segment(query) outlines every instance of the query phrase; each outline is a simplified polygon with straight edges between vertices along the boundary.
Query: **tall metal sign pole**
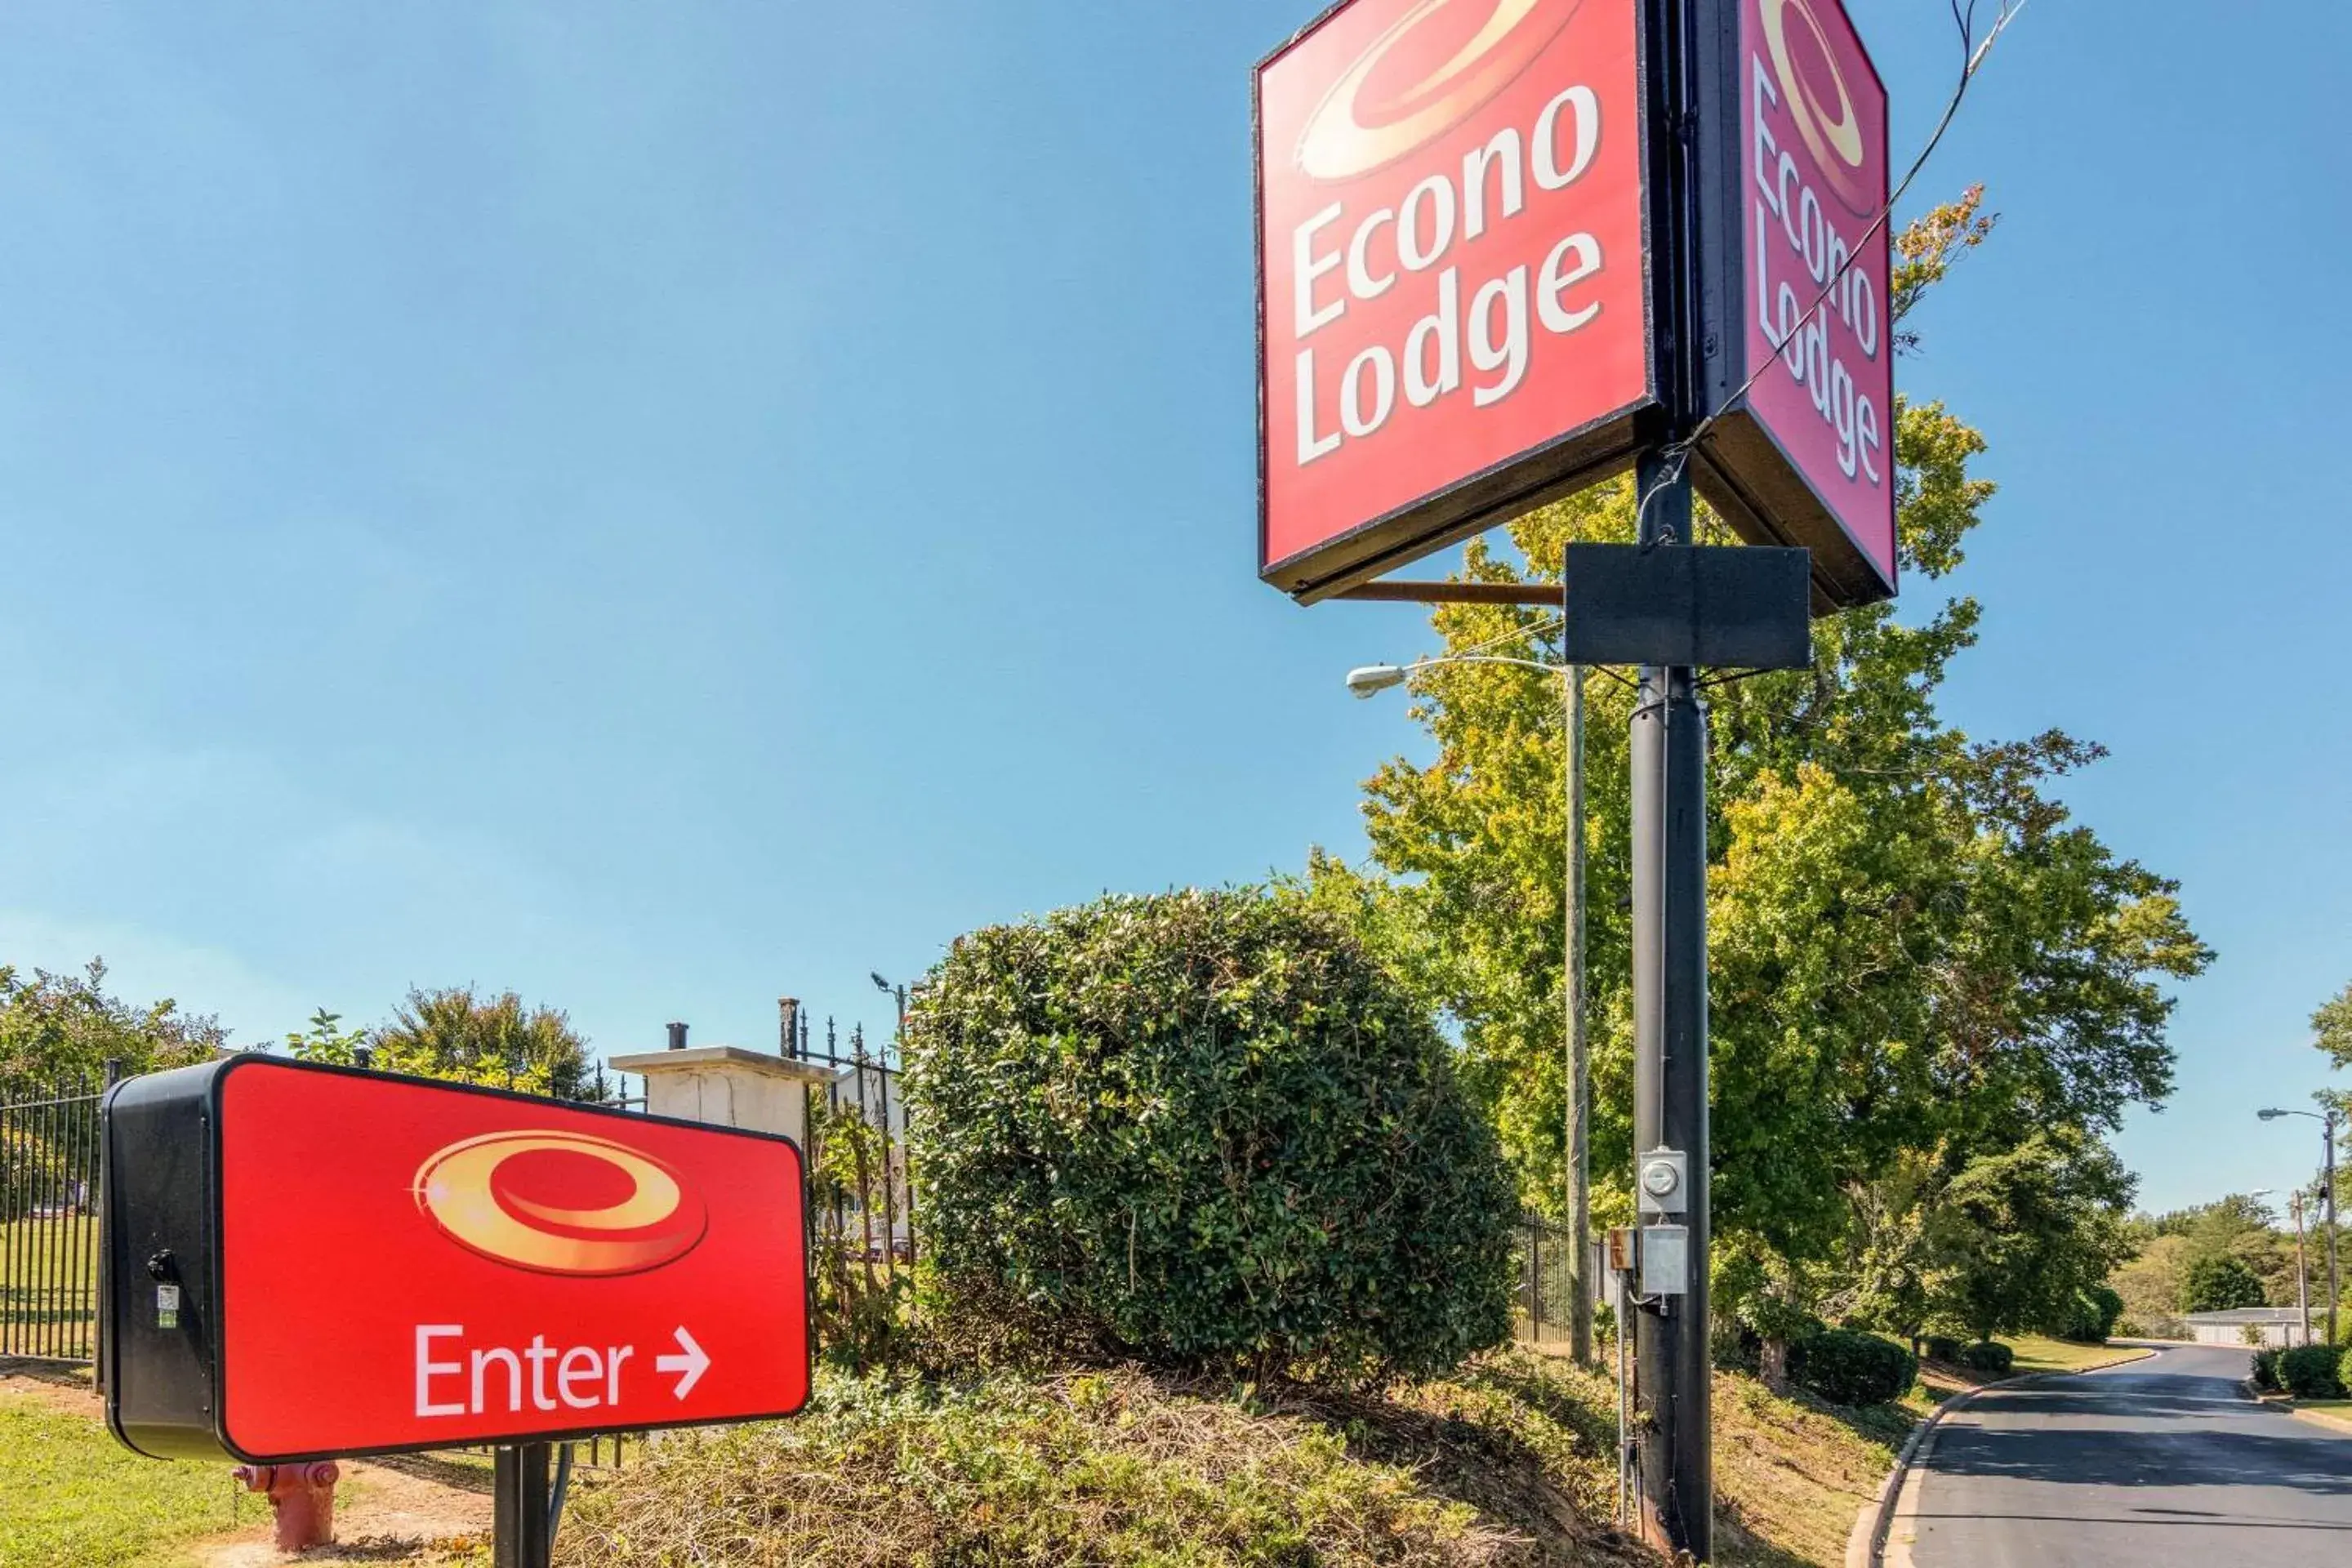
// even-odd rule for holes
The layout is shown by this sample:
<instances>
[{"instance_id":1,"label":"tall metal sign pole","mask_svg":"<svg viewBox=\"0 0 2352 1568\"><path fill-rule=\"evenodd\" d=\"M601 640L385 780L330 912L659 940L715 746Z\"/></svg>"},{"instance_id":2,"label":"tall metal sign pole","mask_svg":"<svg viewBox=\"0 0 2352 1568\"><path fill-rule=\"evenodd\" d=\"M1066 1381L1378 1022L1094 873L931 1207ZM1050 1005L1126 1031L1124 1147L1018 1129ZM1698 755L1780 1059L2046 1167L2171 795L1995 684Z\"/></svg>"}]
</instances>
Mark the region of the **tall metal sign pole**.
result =
<instances>
[{"instance_id":1,"label":"tall metal sign pole","mask_svg":"<svg viewBox=\"0 0 2352 1568\"><path fill-rule=\"evenodd\" d=\"M1636 1192L1640 1212L1637 1415L1643 1533L1696 1561L1710 1558L1706 721L1696 670L1810 668L1807 618L1896 594L1891 357L1885 92L1840 0L1339 0L1257 67L1258 574L1301 604L1344 598L1559 605L1563 666L1638 666L1641 698L1633 725ZM1568 546L1562 586L1406 581L1389 574L1458 541L1624 470L1638 471L1638 542ZM1572 1088L1566 1131L1570 1211L1581 1209L1587 1125ZM1702 549L1693 536L1695 489L1743 546ZM1582 1053L1577 953L1567 987L1570 1083ZM1570 845L1570 944L1579 947L1575 841ZM1576 789L1574 678L1570 677L1570 815Z\"/></svg>"},{"instance_id":2,"label":"tall metal sign pole","mask_svg":"<svg viewBox=\"0 0 2352 1568\"><path fill-rule=\"evenodd\" d=\"M1660 1294L1636 1319L1636 1405L1644 1533L1658 1544L1703 1563L1713 1558L1708 1279L1709 1165L1706 877L1706 732L1695 668L1643 664L1631 733L1633 939L1636 1155L1668 1150L1682 1154L1680 1191L1651 1194L1659 1213L1686 1227L1681 1294ZM1703 420L1694 145L1696 0L1649 0L1649 114L1658 157L1649 194L1654 273L1662 280L1653 319L1665 441L1649 445L1637 463L1638 543L1644 552L1694 548L1693 492L1688 462L1671 448Z\"/></svg>"}]
</instances>

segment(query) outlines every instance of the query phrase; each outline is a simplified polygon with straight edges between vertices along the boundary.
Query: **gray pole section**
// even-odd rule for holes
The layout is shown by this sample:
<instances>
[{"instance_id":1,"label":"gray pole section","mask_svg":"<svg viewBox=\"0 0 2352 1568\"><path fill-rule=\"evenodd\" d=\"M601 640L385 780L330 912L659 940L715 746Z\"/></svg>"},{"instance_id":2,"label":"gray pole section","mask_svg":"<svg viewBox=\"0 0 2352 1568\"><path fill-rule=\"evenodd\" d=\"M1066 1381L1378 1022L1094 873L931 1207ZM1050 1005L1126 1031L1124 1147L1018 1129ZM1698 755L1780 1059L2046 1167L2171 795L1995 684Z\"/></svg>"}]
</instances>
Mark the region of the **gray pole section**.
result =
<instances>
[{"instance_id":1,"label":"gray pole section","mask_svg":"<svg viewBox=\"0 0 2352 1568\"><path fill-rule=\"evenodd\" d=\"M1704 716L1690 668L1643 667L1632 739L1635 1144L1637 1154L1663 1147L1685 1152L1689 1170L1682 1220L1689 1228L1687 1294L1660 1298L1637 1319L1637 1423L1640 1427L1646 1534L1666 1549L1712 1560L1710 1377L1708 1322L1709 1163L1706 881L1706 789ZM1692 495L1686 475L1661 484L1656 458L1643 458L1638 489L1651 499L1643 533L1690 538Z\"/></svg>"},{"instance_id":2,"label":"gray pole section","mask_svg":"<svg viewBox=\"0 0 2352 1568\"><path fill-rule=\"evenodd\" d=\"M1581 667L1563 669L1566 713L1566 942L1564 980L1568 1058L1566 1165L1571 1254L1570 1350L1575 1362L1590 1364L1593 1356L1591 1252L1589 1047L1586 1007L1586 970L1584 757L1585 677Z\"/></svg>"},{"instance_id":3,"label":"gray pole section","mask_svg":"<svg viewBox=\"0 0 2352 1568\"><path fill-rule=\"evenodd\" d=\"M2331 1110L2325 1119L2327 1241L2328 1287L2327 1315L2328 1344L2339 1344L2337 1317L2340 1296L2340 1286L2337 1270L2337 1222L2336 1152L2337 1121L2336 1113Z\"/></svg>"}]
</instances>

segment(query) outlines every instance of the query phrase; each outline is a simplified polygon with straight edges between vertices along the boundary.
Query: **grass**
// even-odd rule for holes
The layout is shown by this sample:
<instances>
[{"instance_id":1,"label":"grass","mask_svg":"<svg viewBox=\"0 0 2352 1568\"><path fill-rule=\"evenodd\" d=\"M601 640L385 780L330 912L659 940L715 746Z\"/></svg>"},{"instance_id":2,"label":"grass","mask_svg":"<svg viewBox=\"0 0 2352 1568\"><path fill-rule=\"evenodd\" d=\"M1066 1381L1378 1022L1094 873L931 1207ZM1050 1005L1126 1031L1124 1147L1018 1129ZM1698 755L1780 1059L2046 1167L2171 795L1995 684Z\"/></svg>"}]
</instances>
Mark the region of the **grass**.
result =
<instances>
[{"instance_id":1,"label":"grass","mask_svg":"<svg viewBox=\"0 0 2352 1568\"><path fill-rule=\"evenodd\" d=\"M583 1483L558 1541L561 1563L630 1568L702 1563L862 1568L1011 1563L1186 1568L1604 1568L1657 1561L1613 1530L1614 1385L1559 1356L1511 1347L1449 1376L1368 1395L1216 1384L1117 1368L933 1379L823 1373L811 1412L797 1422L668 1435L615 1475ZM0 1563L190 1568L202 1539L265 1518L259 1499L233 1501L224 1466L160 1465L127 1454L89 1417L0 1394ZM1935 1395L1916 1391L1903 1405L1858 1413L1770 1394L1752 1378L1726 1373L1715 1381L1719 1563L1727 1568L1833 1568L1853 1521ZM398 1556L367 1552L376 1564L449 1563L450 1555Z\"/></svg>"},{"instance_id":2,"label":"grass","mask_svg":"<svg viewBox=\"0 0 2352 1568\"><path fill-rule=\"evenodd\" d=\"M106 1568L146 1563L153 1553L186 1540L231 1528L234 1490L224 1467L160 1464L123 1450L100 1424L25 1399L0 1395L0 1563ZM243 1522L253 1522L253 1506L243 1510Z\"/></svg>"},{"instance_id":3,"label":"grass","mask_svg":"<svg viewBox=\"0 0 2352 1568\"><path fill-rule=\"evenodd\" d=\"M1717 1561L1736 1568L1838 1568L1859 1510L1874 1496L1906 1436L1932 1405L1917 1391L1897 1405L1857 1411L1830 1406L1801 1394L1776 1396L1752 1377L1717 1373L1713 1405L1718 1533Z\"/></svg>"},{"instance_id":4,"label":"grass","mask_svg":"<svg viewBox=\"0 0 2352 1568\"><path fill-rule=\"evenodd\" d=\"M2028 1335L2001 1340L2012 1348L2015 1357L2011 1375L2090 1371L2142 1359L2154 1352L2145 1349L2102 1344L2088 1344Z\"/></svg>"},{"instance_id":5,"label":"grass","mask_svg":"<svg viewBox=\"0 0 2352 1568\"><path fill-rule=\"evenodd\" d=\"M11 1354L71 1358L91 1354L96 1299L98 1232L94 1220L87 1216L18 1220L0 1226L0 1357Z\"/></svg>"},{"instance_id":6,"label":"grass","mask_svg":"<svg viewBox=\"0 0 2352 1568\"><path fill-rule=\"evenodd\" d=\"M1266 1394L1118 1369L1039 1374L1004 1373L936 1382L823 1375L810 1412L796 1422L672 1437L579 1504L558 1545L561 1562L628 1567L702 1562L841 1568L1004 1563L1146 1565L1150 1568L1568 1568L1653 1561L1604 1524L1613 1472L1613 1394L1605 1380L1545 1357L1507 1350L1456 1376L1373 1399L1286 1390Z\"/></svg>"},{"instance_id":7,"label":"grass","mask_svg":"<svg viewBox=\"0 0 2352 1568\"><path fill-rule=\"evenodd\" d=\"M1614 1479L1614 1386L1557 1356L1510 1348L1444 1379L1401 1386L1379 1397L1212 1385L1124 1368L1036 1374L997 1373L934 1381L823 1374L810 1412L796 1422L673 1436L576 1504L559 1542L559 1563L631 1568L702 1563L845 1568L1019 1563L1161 1568L1598 1568L1657 1561L1609 1526ZM1715 1398L1720 1563L1727 1568L1834 1568L1853 1522L1927 1405L1857 1413L1771 1394L1745 1375L1718 1374Z\"/></svg>"}]
</instances>

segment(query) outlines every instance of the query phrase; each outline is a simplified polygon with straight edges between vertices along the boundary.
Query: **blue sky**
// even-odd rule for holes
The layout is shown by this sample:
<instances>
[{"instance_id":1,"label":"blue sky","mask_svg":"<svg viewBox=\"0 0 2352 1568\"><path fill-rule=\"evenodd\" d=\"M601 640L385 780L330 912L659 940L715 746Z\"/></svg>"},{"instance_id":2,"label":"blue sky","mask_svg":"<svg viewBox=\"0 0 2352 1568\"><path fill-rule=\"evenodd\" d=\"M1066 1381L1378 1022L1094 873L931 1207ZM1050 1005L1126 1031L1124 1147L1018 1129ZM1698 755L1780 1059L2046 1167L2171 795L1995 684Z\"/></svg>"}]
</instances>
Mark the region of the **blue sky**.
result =
<instances>
[{"instance_id":1,"label":"blue sky","mask_svg":"<svg viewBox=\"0 0 2352 1568\"><path fill-rule=\"evenodd\" d=\"M1360 843L1355 784L1413 738L1398 704L1349 701L1339 674L1427 640L1409 609L1292 605L1254 581L1247 68L1310 7L1231 0L1155 6L994 4L86 5L26 0L0 16L0 959L63 967L105 952L121 990L218 1011L245 1041L278 1037L321 1004L372 1021L409 985L472 981L563 1005L607 1052L654 1047L674 1016L709 1040L769 1041L777 994L880 1025L867 971L913 976L961 930L1103 891L1242 879ZM2180 1094L2123 1140L2156 1205L2298 1179L2310 1151L2250 1112L2317 1085L2303 1018L2352 973L2352 683L2341 648L2352 549L2324 461L2339 445L2352 339L2336 262L2352 244L2352 191L2334 110L2352 14L2317 4L2096 5L2037 0L2002 44L1917 199L1987 181L2003 228L1926 313L1927 353L1899 374L1986 428L2002 491L1961 582L1990 612L1948 709L1985 737L2062 725L2115 750L2069 796L2115 846L2174 876L2221 962L2182 1000ZM1924 136L1956 62L1939 0L1856 0L1895 100L1898 148Z\"/></svg>"}]
</instances>

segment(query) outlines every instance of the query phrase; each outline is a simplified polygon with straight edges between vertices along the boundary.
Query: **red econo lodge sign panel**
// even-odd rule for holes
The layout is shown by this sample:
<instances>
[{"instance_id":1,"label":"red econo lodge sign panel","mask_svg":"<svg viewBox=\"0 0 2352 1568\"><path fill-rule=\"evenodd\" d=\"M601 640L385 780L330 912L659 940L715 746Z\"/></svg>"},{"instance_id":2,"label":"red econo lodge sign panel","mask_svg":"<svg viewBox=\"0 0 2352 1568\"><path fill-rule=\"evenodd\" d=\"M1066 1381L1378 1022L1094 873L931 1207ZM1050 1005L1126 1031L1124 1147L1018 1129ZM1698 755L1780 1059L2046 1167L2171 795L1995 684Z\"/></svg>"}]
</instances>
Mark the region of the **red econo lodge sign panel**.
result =
<instances>
[{"instance_id":1,"label":"red econo lodge sign panel","mask_svg":"<svg viewBox=\"0 0 2352 1568\"><path fill-rule=\"evenodd\" d=\"M217 1187L215 1278L194 1285L173 1329L203 1333L218 1351L215 1433L226 1450L255 1460L320 1456L784 1415L804 1404L810 1380L803 1161L795 1145L777 1138L373 1074L317 1069L254 1056L209 1070ZM128 1331L155 1333L142 1279L132 1281ZM139 1145L115 1142L109 1157L139 1159Z\"/></svg>"},{"instance_id":2,"label":"red econo lodge sign panel","mask_svg":"<svg viewBox=\"0 0 2352 1568\"><path fill-rule=\"evenodd\" d=\"M1265 61L1257 73L1261 363L1261 575L1300 598L1314 598L1433 549L1516 509L1622 464L1633 449L1632 415L1652 399L1643 193L1643 145L1638 7L1633 0L1348 0Z\"/></svg>"},{"instance_id":3,"label":"red econo lodge sign panel","mask_svg":"<svg viewBox=\"0 0 2352 1568\"><path fill-rule=\"evenodd\" d=\"M1888 97L1839 0L1739 0L1735 84L1740 106L1739 196L1728 245L1744 262L1738 293L1744 355L1732 368L1740 383L1756 378L1716 456L1738 494L1708 493L1733 512L1742 503L1775 520L1771 533L1813 548L1818 576L1843 603L1889 597L1897 583L1890 233L1879 219L1888 197Z\"/></svg>"}]
</instances>

